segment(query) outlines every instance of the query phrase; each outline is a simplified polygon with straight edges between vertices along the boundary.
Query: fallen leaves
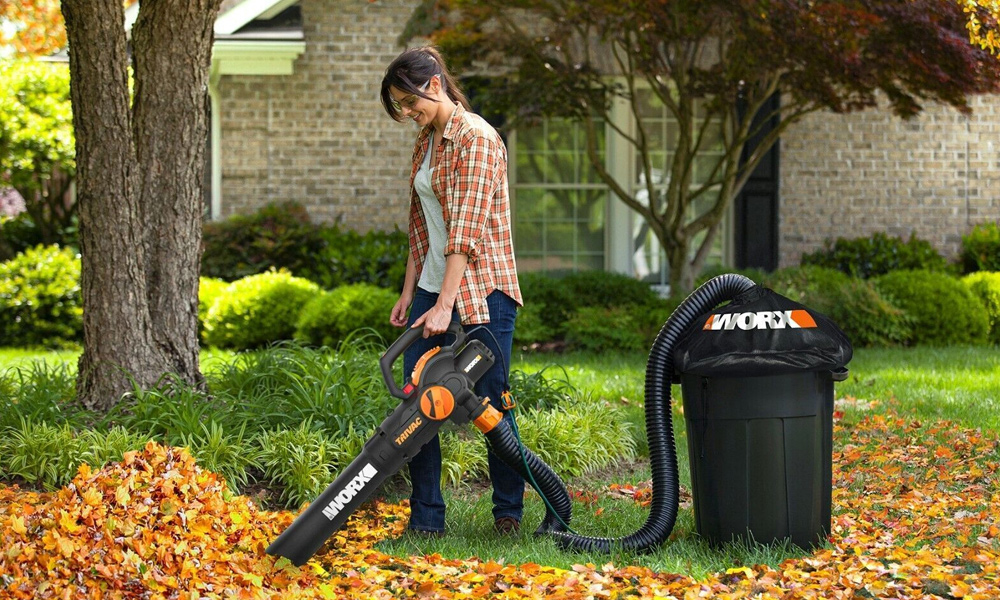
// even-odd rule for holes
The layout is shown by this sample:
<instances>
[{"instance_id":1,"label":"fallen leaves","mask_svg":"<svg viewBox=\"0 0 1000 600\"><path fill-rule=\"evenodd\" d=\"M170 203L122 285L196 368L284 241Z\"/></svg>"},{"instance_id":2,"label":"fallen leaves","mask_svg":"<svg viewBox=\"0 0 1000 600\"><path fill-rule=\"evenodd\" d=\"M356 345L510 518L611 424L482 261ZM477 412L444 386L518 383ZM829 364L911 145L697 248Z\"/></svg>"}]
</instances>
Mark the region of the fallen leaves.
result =
<instances>
[{"instance_id":1,"label":"fallen leaves","mask_svg":"<svg viewBox=\"0 0 1000 600\"><path fill-rule=\"evenodd\" d=\"M973 600L996 598L1000 589L1000 489L996 479L1000 458L996 438L949 423L924 424L894 416L871 415L849 429L838 426L834 474L834 516L828 546L805 557L789 560L776 567L742 565L700 580L641 567L585 564L566 570L535 564L510 565L474 558L459 560L434 555L403 558L386 555L373 548L378 541L401 533L406 524L406 506L379 503L358 514L302 569L265 554L263 549L291 522L295 513L260 511L248 498L231 495L217 475L199 469L186 451L151 444L96 472L83 465L70 485L51 495L0 487L0 596L12 598L143 598L154 599L267 598L656 598L693 600L697 598L959 598ZM601 493L647 504L651 493L648 485L615 485ZM594 505L595 491L578 497Z\"/></svg>"}]
</instances>

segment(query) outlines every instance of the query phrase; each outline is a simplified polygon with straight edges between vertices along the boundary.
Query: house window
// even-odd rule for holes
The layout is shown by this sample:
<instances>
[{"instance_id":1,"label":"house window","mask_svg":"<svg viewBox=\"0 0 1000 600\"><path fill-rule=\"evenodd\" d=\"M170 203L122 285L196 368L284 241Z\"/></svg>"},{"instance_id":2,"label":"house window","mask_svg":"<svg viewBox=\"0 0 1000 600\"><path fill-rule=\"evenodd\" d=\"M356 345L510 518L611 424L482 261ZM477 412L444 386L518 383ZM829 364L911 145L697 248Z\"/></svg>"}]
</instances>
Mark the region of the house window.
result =
<instances>
[{"instance_id":1,"label":"house window","mask_svg":"<svg viewBox=\"0 0 1000 600\"><path fill-rule=\"evenodd\" d=\"M548 118L535 127L518 129L514 137L511 178L514 199L513 208L515 247L519 269L535 271L570 271L600 269L625 272L654 285L665 286L669 281L669 266L664 252L643 218L614 198L591 165L586 152L586 136L582 125L564 119ZM679 135L677 122L653 92L640 90L640 117L649 143L654 191L662 198L668 189L670 166ZM600 121L594 124L599 133L598 153L606 168L618 182L632 182L624 187L640 202L649 202L640 152ZM710 179L714 167L724 153L721 142L720 129L706 131L699 154L692 167L692 190L697 189ZM627 102L617 101L610 116L620 129L635 135L638 124ZM722 264L729 240L728 215L723 221L723 229L714 239L706 265ZM708 188L689 209L687 218L692 219L709 209L717 198L718 188ZM692 258L704 237L702 233L691 246Z\"/></svg>"},{"instance_id":2,"label":"house window","mask_svg":"<svg viewBox=\"0 0 1000 600\"><path fill-rule=\"evenodd\" d=\"M537 126L519 130L515 135L512 183L514 198L514 226L515 248L519 269L529 271L564 272L606 268L606 228L609 188L600 181L587 156L585 133L581 125L565 119L546 119ZM596 124L601 133L598 146L602 159L604 154L604 127L602 122Z\"/></svg>"},{"instance_id":3,"label":"house window","mask_svg":"<svg viewBox=\"0 0 1000 600\"><path fill-rule=\"evenodd\" d=\"M639 90L639 115L649 143L654 189L661 201L666 194L670 179L670 171L679 135L679 125L657 96L651 90ZM638 278L663 287L669 282L669 265L662 247L641 216L632 212L630 216L632 233L631 250L632 274ZM696 190L711 178L713 169L725 153L722 143L720 126L713 125L705 132L701 147L692 167L691 189ZM634 177L631 192L640 202L648 203L646 177L642 169L642 156L638 150L634 150ZM686 218L690 221L709 210L718 199L718 186L701 194L688 209ZM728 219L724 219L723 230L714 239L705 265L722 264L728 236L725 232ZM706 234L702 232L696 236L690 246L690 260L700 246ZM697 105L695 127L696 133L704 121L699 117L704 113Z\"/></svg>"}]
</instances>

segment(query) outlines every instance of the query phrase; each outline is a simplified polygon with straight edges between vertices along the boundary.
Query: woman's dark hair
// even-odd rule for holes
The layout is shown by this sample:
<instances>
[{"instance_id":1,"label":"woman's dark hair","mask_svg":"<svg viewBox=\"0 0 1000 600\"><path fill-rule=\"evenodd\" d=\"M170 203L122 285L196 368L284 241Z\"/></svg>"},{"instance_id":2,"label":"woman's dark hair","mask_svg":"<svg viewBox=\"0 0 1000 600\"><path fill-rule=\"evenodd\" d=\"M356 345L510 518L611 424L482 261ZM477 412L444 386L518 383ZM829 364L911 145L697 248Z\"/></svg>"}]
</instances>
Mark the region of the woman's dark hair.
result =
<instances>
[{"instance_id":1,"label":"woman's dark hair","mask_svg":"<svg viewBox=\"0 0 1000 600\"><path fill-rule=\"evenodd\" d=\"M391 86L409 94L413 94L426 99L431 98L419 89L435 75L440 75L442 87L452 101L462 104L467 110L471 110L468 100L455 79L449 72L438 50L432 46L425 46L406 50L390 63L386 70L381 87L381 102L386 112L396 121L403 121L402 114L393 107L393 99L389 90Z\"/></svg>"}]
</instances>

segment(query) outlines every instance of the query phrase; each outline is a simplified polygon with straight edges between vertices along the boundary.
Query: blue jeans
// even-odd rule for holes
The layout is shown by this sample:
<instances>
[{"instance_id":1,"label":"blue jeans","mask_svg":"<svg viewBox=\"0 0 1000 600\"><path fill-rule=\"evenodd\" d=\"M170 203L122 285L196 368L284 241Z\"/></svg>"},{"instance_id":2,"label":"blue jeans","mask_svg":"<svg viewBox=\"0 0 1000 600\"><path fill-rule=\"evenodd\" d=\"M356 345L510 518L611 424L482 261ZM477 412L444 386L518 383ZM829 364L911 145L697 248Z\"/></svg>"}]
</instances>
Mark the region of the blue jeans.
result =
<instances>
[{"instance_id":1,"label":"blue jeans","mask_svg":"<svg viewBox=\"0 0 1000 600\"><path fill-rule=\"evenodd\" d=\"M412 487L410 502L411 514L408 528L422 531L443 532L445 528L445 504L441 491L441 454L439 438L435 435L409 463L409 470ZM497 340L481 329L469 337L483 341L496 357L495 365L476 383L475 392L479 397L488 396L495 408L500 409L501 396L508 373L503 372L504 363L509 371L517 303L502 291L495 290L487 298L491 322L485 325ZM523 509L524 481L519 473L488 451L489 474L493 487L493 518L512 517L520 521ZM453 342L452 336L443 334L416 341L404 353L404 372L408 378L418 359L431 348ZM429 292L418 287L411 306L408 326L436 304L438 294ZM468 325L463 327L467 332L478 326ZM453 321L459 321L457 311L453 313ZM504 419L511 419L511 415L505 414Z\"/></svg>"}]
</instances>

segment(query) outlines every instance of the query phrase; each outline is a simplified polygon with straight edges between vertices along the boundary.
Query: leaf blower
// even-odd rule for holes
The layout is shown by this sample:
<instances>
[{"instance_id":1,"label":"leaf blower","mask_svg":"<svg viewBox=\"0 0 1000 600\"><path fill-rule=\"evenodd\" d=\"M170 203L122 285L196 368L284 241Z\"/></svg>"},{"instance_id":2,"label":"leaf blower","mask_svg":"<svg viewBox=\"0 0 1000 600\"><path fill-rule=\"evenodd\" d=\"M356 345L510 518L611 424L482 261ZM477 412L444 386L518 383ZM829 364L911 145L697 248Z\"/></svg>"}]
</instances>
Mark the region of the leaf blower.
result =
<instances>
[{"instance_id":1,"label":"leaf blower","mask_svg":"<svg viewBox=\"0 0 1000 600\"><path fill-rule=\"evenodd\" d=\"M447 332L455 338L451 345L435 347L422 355L402 389L397 385L392 370L395 362L409 346L422 337L424 328L409 328L386 351L380 360L381 373L390 393L403 401L380 425L359 454L337 478L266 550L268 554L286 557L298 567L307 562L387 478L398 472L438 431L447 419L459 425L472 421L485 436L492 451L529 481L545 501L548 512L535 534L565 530L570 520L571 503L563 482L540 458L522 446L501 412L491 406L488 398L477 397L473 385L494 365L495 357L483 342L469 338L459 323L452 323Z\"/></svg>"}]
</instances>

